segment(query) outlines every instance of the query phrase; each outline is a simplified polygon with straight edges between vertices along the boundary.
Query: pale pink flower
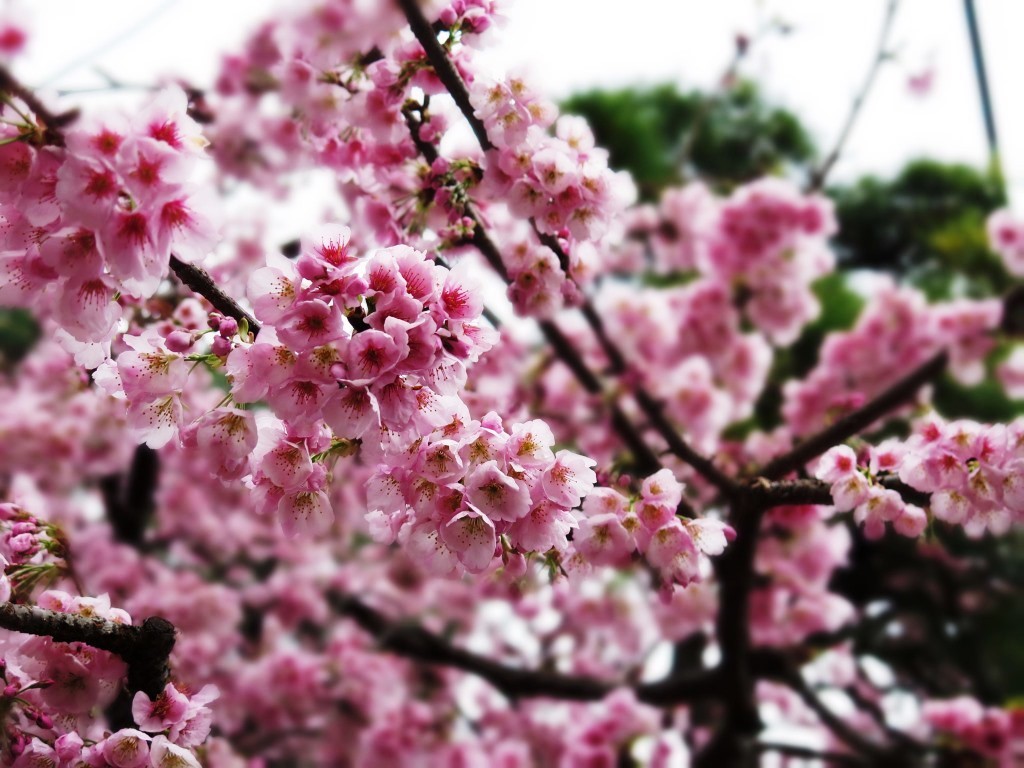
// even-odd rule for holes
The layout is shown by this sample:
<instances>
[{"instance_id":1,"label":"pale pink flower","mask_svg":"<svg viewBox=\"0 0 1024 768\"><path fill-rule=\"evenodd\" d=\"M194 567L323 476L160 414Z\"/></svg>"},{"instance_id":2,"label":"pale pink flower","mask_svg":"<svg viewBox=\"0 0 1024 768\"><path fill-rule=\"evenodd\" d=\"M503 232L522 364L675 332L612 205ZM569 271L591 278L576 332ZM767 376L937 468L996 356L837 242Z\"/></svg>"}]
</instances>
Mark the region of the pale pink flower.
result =
<instances>
[{"instance_id":1,"label":"pale pink flower","mask_svg":"<svg viewBox=\"0 0 1024 768\"><path fill-rule=\"evenodd\" d=\"M555 456L555 462L542 473L542 484L547 498L556 504L568 508L577 507L596 483L596 475L591 467L597 466L594 460L566 450L560 450Z\"/></svg>"}]
</instances>

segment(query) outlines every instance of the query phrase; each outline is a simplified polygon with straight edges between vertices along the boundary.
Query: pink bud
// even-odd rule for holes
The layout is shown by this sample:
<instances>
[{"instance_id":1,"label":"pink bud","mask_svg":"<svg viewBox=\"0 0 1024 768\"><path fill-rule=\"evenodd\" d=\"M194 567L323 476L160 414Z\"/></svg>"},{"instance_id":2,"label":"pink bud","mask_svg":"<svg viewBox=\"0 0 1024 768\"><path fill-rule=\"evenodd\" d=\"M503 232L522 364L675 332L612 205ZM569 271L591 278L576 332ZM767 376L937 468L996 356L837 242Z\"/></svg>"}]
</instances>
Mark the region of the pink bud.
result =
<instances>
[{"instance_id":1,"label":"pink bud","mask_svg":"<svg viewBox=\"0 0 1024 768\"><path fill-rule=\"evenodd\" d=\"M188 332L180 329L172 332L165 338L165 343L168 350L175 353L185 353L191 348L194 342L192 335Z\"/></svg>"},{"instance_id":2,"label":"pink bud","mask_svg":"<svg viewBox=\"0 0 1024 768\"><path fill-rule=\"evenodd\" d=\"M238 323L233 317L225 317L220 323L218 331L221 336L229 339L238 332Z\"/></svg>"},{"instance_id":3,"label":"pink bud","mask_svg":"<svg viewBox=\"0 0 1024 768\"><path fill-rule=\"evenodd\" d=\"M232 346L230 340L222 336L218 336L213 339L212 350L213 354L219 357L226 357L231 352Z\"/></svg>"}]
</instances>

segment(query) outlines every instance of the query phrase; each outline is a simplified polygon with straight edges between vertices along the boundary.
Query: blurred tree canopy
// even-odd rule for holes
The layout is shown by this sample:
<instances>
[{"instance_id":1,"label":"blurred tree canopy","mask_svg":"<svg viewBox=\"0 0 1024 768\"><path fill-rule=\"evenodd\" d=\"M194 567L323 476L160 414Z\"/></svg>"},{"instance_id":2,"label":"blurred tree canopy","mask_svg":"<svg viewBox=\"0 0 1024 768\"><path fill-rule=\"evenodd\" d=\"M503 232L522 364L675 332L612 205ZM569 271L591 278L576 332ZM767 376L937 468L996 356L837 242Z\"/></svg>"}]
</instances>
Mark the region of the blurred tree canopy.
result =
<instances>
[{"instance_id":1,"label":"blurred tree canopy","mask_svg":"<svg viewBox=\"0 0 1024 768\"><path fill-rule=\"evenodd\" d=\"M789 166L803 166L811 161L815 148L799 119L787 110L767 106L755 84L743 80L719 95L696 91L682 92L672 85L610 91L594 90L572 96L562 104L563 111L585 116L593 129L599 145L609 149L611 166L631 171L643 200L655 201L663 189L695 176L716 187L728 188Z\"/></svg>"},{"instance_id":2,"label":"blurred tree canopy","mask_svg":"<svg viewBox=\"0 0 1024 768\"><path fill-rule=\"evenodd\" d=\"M988 248L984 225L989 214L1006 203L1002 182L993 172L918 158L889 178L871 176L827 188L835 206L840 230L834 242L839 269L814 286L823 311L790 348L777 351L770 381L751 419L730 429L735 438L753 429L770 429L780 423L781 384L812 369L822 340L828 332L852 327L866 299L852 287L852 276L859 270L883 271L922 290L931 300L1004 294L1011 282L999 259ZM612 166L633 173L643 201L656 202L664 188L698 178L722 193L766 173L809 179L819 153L804 126L792 113L767 104L754 83L740 82L722 93L681 92L674 86L587 92L568 98L562 109L588 118L598 144L609 149ZM922 658L922 674L956 669L955 660L970 657L968 673L991 702L1024 696L1024 648L1019 641L1024 625L1024 546L1019 536L970 540L960 535L944 543L979 571L969 571L979 599L987 601L982 612L955 611L959 618L947 626L933 626L959 588L940 579L941 568L930 583L907 583L906 574L928 568L927 558L906 541L888 537L867 547L858 532L849 567L837 574L861 607L917 612L922 630L919 638L896 639L872 633L870 621L852 640L859 650L883 659ZM1024 412L1024 402L1009 401L992 375L975 387L965 387L944 376L936 385L935 404L945 415L991 422L1008 421ZM936 696L957 694L956 678L930 680ZM1001 347L991 358L988 372L1009 350ZM936 529L933 535L948 538L949 533Z\"/></svg>"},{"instance_id":3,"label":"blurred tree canopy","mask_svg":"<svg viewBox=\"0 0 1024 768\"><path fill-rule=\"evenodd\" d=\"M823 311L791 348L777 355L773 384L804 375L815 363L815 355L825 334L852 326L864 300L850 285L850 275L858 270L884 271L921 289L932 300L1002 294L1010 281L997 256L988 249L984 225L989 214L1006 203L1002 182L993 172L917 158L890 178L866 176L851 183L831 185L826 192L835 203L840 232L834 240L839 270L815 286ZM655 202L665 188L698 178L722 193L764 174L784 174L794 178L810 178L820 152L796 115L768 103L754 82L740 80L719 92L681 91L671 83L643 88L590 91L574 95L561 104L564 111L584 116L592 126L598 144L609 149L611 166L632 172L644 201ZM940 384L936 403L952 416L1004 421L1024 411L1024 403L1011 403L991 379L974 388L962 387L947 379ZM778 392L770 387L751 427L773 427L777 422Z\"/></svg>"}]
</instances>

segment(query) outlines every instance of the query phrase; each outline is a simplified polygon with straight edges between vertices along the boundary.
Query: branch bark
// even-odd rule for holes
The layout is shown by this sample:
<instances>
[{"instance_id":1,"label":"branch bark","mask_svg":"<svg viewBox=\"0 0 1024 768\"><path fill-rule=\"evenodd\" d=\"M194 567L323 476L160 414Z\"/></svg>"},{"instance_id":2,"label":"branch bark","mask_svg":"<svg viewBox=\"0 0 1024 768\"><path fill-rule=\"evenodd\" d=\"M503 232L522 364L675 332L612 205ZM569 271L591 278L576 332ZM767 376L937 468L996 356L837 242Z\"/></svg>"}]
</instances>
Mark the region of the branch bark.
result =
<instances>
[{"instance_id":1,"label":"branch bark","mask_svg":"<svg viewBox=\"0 0 1024 768\"><path fill-rule=\"evenodd\" d=\"M763 467L759 475L769 480L775 480L803 467L807 462L865 429L887 414L912 398L921 387L941 374L948 364L948 353L944 351L935 355L872 399L860 408L839 419L833 424L798 444L788 453L773 460Z\"/></svg>"},{"instance_id":2,"label":"branch bark","mask_svg":"<svg viewBox=\"0 0 1024 768\"><path fill-rule=\"evenodd\" d=\"M182 261L172 254L170 260L170 266L172 270L182 283L196 293L206 298L213 307L224 315L233 318L240 323L244 320L248 325L250 332L255 336L259 334L260 326L256 319L216 285L210 275L202 268Z\"/></svg>"},{"instance_id":3,"label":"branch bark","mask_svg":"<svg viewBox=\"0 0 1024 768\"><path fill-rule=\"evenodd\" d=\"M476 116L470 100L468 91L461 77L437 38L434 28L424 15L417 0L397 0L398 4L405 15L415 36L422 46L432 67L466 118L482 148L486 151L494 148L487 135L485 126Z\"/></svg>"},{"instance_id":4,"label":"branch bark","mask_svg":"<svg viewBox=\"0 0 1024 768\"><path fill-rule=\"evenodd\" d=\"M353 620L365 631L377 640L381 649L429 665L450 667L473 674L488 682L510 699L544 697L581 701L600 700L619 687L632 687L638 699L654 706L667 706L715 697L719 691L717 670L704 670L669 677L661 681L633 686L586 677L512 667L457 647L439 636L415 624L393 621L356 597L334 593L328 596L330 603L336 612Z\"/></svg>"},{"instance_id":5,"label":"branch bark","mask_svg":"<svg viewBox=\"0 0 1024 768\"><path fill-rule=\"evenodd\" d=\"M33 606L9 603L0 604L0 627L13 631L40 636L47 636L58 642L70 643L79 642L116 654L128 665L128 687L132 693L142 691L153 699L162 691L169 678L168 658L175 644L175 627L168 621L160 617L150 617L138 626L118 624L101 618L90 618L76 614L52 611Z\"/></svg>"}]
</instances>

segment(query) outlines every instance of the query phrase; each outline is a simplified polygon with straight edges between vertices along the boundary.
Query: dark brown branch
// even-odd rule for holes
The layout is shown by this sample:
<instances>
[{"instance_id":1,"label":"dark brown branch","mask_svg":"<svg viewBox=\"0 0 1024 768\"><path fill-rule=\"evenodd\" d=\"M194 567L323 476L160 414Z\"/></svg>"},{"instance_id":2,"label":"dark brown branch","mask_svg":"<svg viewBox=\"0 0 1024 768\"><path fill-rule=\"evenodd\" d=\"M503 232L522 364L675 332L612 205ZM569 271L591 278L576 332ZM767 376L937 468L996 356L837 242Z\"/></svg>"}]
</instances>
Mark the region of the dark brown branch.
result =
<instances>
[{"instance_id":1,"label":"dark brown branch","mask_svg":"<svg viewBox=\"0 0 1024 768\"><path fill-rule=\"evenodd\" d=\"M672 453L694 469L699 474L729 498L735 497L740 491L739 484L720 470L711 460L698 453L682 437L676 429L667 419L660 404L644 388L638 388L633 391L633 395L641 410L658 433L662 436Z\"/></svg>"},{"instance_id":2,"label":"dark brown branch","mask_svg":"<svg viewBox=\"0 0 1024 768\"><path fill-rule=\"evenodd\" d=\"M40 636L47 636L58 642L80 642L118 655L128 666L128 686L132 693L140 691L154 699L163 689L169 677L168 659L175 642L175 629L171 623L161 617L150 617L139 626L123 625L100 618L90 618L75 614L52 611L32 606L9 603L0 603L0 627L13 631Z\"/></svg>"},{"instance_id":3,"label":"dark brown branch","mask_svg":"<svg viewBox=\"0 0 1024 768\"><path fill-rule=\"evenodd\" d=\"M184 262L172 255L170 259L170 265L172 270L182 283L196 293L206 298L213 307L224 315L233 318L241 324L243 320L247 323L251 333L255 336L259 333L260 325L253 316L246 311L233 299L218 287L208 273L200 267Z\"/></svg>"},{"instance_id":4,"label":"dark brown branch","mask_svg":"<svg viewBox=\"0 0 1024 768\"><path fill-rule=\"evenodd\" d=\"M841 155L870 93L882 64L889 58L889 40L893 22L900 0L889 0L886 10L875 54L864 81L853 100L845 122L833 148L819 166L811 174L808 186L808 192L815 192L822 189L829 174Z\"/></svg>"},{"instance_id":5,"label":"dark brown branch","mask_svg":"<svg viewBox=\"0 0 1024 768\"><path fill-rule=\"evenodd\" d=\"M436 31L423 14L416 0L398 0L398 4L407 18L413 33L424 49L428 60L439 78L446 88L465 117L483 149L490 150L493 146L488 137L484 125L476 116L470 100L469 94L463 81L438 39Z\"/></svg>"},{"instance_id":6,"label":"dark brown branch","mask_svg":"<svg viewBox=\"0 0 1024 768\"><path fill-rule=\"evenodd\" d=\"M587 701L601 699L623 684L586 677L567 675L549 671L538 671L508 666L483 656L456 647L441 637L415 624L393 621L357 598L334 593L328 597L335 611L354 620L361 628L376 639L381 649L429 665L450 667L473 674L485 680L509 698L551 697L566 700ZM703 670L633 687L638 699L654 706L671 706L684 702L714 697L718 691L717 672Z\"/></svg>"},{"instance_id":7,"label":"dark brown branch","mask_svg":"<svg viewBox=\"0 0 1024 768\"><path fill-rule=\"evenodd\" d=\"M829 505L833 503L830 487L827 483L814 479L799 479L775 481L768 481L758 477L751 484L748 491L757 499L757 503L767 508L783 506L808 504ZM927 507L930 503L930 494L914 489L893 476L886 476L878 479L879 484L888 489L897 491L906 502L922 507Z\"/></svg>"},{"instance_id":8,"label":"dark brown branch","mask_svg":"<svg viewBox=\"0 0 1024 768\"><path fill-rule=\"evenodd\" d=\"M867 697L854 684L843 688L845 693L855 705L867 713L881 730L894 742L914 750L924 750L924 745L904 732L890 725L881 706L875 701Z\"/></svg>"},{"instance_id":9,"label":"dark brown branch","mask_svg":"<svg viewBox=\"0 0 1024 768\"><path fill-rule=\"evenodd\" d=\"M61 129L78 118L78 110L73 110L59 114L53 113L39 100L33 92L18 81L5 66L0 65L0 91L17 98L25 104L32 112L41 125L41 138L44 143L55 146L64 146L64 139Z\"/></svg>"},{"instance_id":10,"label":"dark brown branch","mask_svg":"<svg viewBox=\"0 0 1024 768\"><path fill-rule=\"evenodd\" d=\"M910 400L922 386L940 375L948 365L948 353L944 351L935 355L858 409L844 416L828 427L799 443L788 453L769 462L758 474L769 480L775 480L803 467L807 462L865 429L893 410Z\"/></svg>"},{"instance_id":11,"label":"dark brown branch","mask_svg":"<svg viewBox=\"0 0 1024 768\"><path fill-rule=\"evenodd\" d=\"M799 670L794 667L785 674L782 681L796 693L817 716L839 739L858 752L872 759L872 765L883 766L906 766L914 764L905 757L897 758L893 751L866 738L855 728L847 723L826 706L801 676Z\"/></svg>"},{"instance_id":12,"label":"dark brown branch","mask_svg":"<svg viewBox=\"0 0 1024 768\"><path fill-rule=\"evenodd\" d=\"M755 692L755 667L758 662L752 655L750 633L750 596L754 586L754 563L765 507L758 505L751 496L735 499L732 509L736 538L714 562L719 585L719 610L716 622L716 634L721 654L721 685L719 697L725 707L724 715L712 739L699 755L695 763L698 768L710 768L720 765L750 765L750 750L753 740L762 727L757 708Z\"/></svg>"},{"instance_id":13,"label":"dark brown branch","mask_svg":"<svg viewBox=\"0 0 1024 768\"><path fill-rule=\"evenodd\" d=\"M870 765L867 761L855 755L837 752L819 750L801 746L776 743L761 742L756 745L756 749L762 753L776 753L788 756L820 761L827 765L856 766L866 766Z\"/></svg>"},{"instance_id":14,"label":"dark brown branch","mask_svg":"<svg viewBox=\"0 0 1024 768\"><path fill-rule=\"evenodd\" d=\"M128 474L116 474L103 477L99 482L105 505L107 517L117 539L137 548L141 548L146 528L155 511L156 506L155 497L159 476L159 456L156 451L143 444L136 447Z\"/></svg>"}]
</instances>

